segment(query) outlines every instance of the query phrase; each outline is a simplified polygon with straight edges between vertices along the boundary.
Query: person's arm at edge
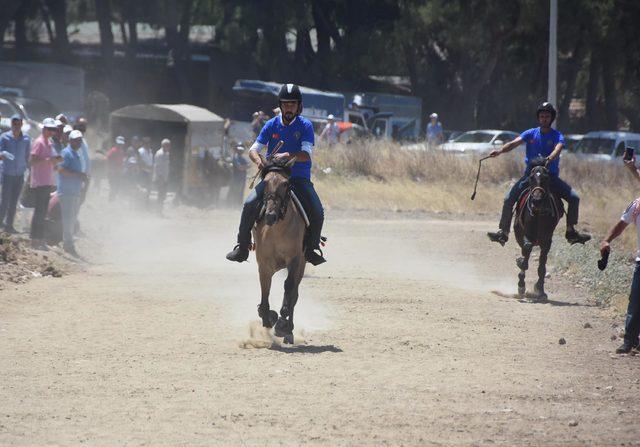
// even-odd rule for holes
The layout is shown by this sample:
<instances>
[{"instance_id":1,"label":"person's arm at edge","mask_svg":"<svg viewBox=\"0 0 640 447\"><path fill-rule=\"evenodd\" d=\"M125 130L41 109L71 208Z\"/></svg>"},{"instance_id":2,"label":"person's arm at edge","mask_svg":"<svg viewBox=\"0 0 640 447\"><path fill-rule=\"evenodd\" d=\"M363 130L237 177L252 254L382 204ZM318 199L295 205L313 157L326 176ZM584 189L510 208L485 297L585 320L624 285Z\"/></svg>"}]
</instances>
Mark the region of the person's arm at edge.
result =
<instances>
[{"instance_id":1,"label":"person's arm at edge","mask_svg":"<svg viewBox=\"0 0 640 447\"><path fill-rule=\"evenodd\" d=\"M610 251L610 243L615 239L620 236L629 224L623 220L619 220L610 230L606 238L601 241L600 247L600 251L601 255L605 255L603 254Z\"/></svg>"}]
</instances>

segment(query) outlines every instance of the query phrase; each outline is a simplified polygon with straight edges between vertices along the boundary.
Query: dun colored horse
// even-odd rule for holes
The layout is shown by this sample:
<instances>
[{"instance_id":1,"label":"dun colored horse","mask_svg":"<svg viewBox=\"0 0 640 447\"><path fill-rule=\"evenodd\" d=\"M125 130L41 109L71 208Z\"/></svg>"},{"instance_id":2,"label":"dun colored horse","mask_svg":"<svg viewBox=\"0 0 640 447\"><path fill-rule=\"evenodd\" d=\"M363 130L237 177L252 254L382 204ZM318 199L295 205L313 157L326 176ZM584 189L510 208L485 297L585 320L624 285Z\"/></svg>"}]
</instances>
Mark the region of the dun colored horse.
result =
<instances>
[{"instance_id":1,"label":"dun colored horse","mask_svg":"<svg viewBox=\"0 0 640 447\"><path fill-rule=\"evenodd\" d=\"M533 161L529 179L529 187L523 194L516 206L516 220L514 224L514 230L517 242L521 248L522 257L517 258L516 263L520 269L518 285L518 292L521 296L525 294L525 273L529 266L529 259L534 246L540 246L540 253L538 269L538 280L533 289L538 300L547 300L547 295L544 290L544 284L548 254L551 248L553 233L563 213L562 202L551 192L549 172L545 166L543 159Z\"/></svg>"},{"instance_id":2,"label":"dun colored horse","mask_svg":"<svg viewBox=\"0 0 640 447\"><path fill-rule=\"evenodd\" d=\"M275 335L284 338L285 343L293 344L293 316L298 297L298 290L306 265L303 244L306 228L304 220L294 204L290 194L289 178L295 158L285 162L276 160L268 161L261 155L263 166L262 174L265 185L262 211L253 231L253 235L261 285L261 302L258 308L258 313L262 320L263 326L269 328L274 327ZM288 274L284 284L284 296L280 314L270 309L269 299L272 277L276 272L287 268Z\"/></svg>"}]
</instances>

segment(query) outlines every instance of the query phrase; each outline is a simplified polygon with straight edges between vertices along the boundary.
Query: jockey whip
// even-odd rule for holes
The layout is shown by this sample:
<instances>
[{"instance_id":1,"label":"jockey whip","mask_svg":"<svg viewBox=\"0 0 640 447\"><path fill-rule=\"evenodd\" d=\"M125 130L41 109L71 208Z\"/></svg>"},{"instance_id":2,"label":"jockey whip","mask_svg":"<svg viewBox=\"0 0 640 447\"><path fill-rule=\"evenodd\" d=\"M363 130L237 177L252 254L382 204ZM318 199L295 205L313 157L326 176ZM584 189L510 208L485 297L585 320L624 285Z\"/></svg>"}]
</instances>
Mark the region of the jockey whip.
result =
<instances>
[{"instance_id":1,"label":"jockey whip","mask_svg":"<svg viewBox=\"0 0 640 447\"><path fill-rule=\"evenodd\" d=\"M277 153L278 153L283 146L284 145L284 141L280 140L276 145L269 158L270 159ZM255 182L257 178L261 173L261 170L259 169L252 179L251 184L250 182L249 188L250 190L254 188Z\"/></svg>"},{"instance_id":2,"label":"jockey whip","mask_svg":"<svg viewBox=\"0 0 640 447\"><path fill-rule=\"evenodd\" d=\"M482 161L487 160L485 159L491 158L490 156L486 156L486 157L480 159L476 178L474 188L474 190L471 196L471 200L473 201L475 199L480 173Z\"/></svg>"}]
</instances>

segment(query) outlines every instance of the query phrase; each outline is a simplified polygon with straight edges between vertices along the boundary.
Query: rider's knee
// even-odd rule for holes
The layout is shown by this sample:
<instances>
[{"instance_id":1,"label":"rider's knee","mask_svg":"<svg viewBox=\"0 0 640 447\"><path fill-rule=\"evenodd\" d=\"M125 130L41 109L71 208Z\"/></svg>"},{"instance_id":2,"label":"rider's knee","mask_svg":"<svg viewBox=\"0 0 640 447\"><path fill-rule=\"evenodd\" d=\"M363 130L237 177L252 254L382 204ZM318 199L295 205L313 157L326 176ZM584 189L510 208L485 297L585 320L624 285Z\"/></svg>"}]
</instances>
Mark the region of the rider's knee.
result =
<instances>
[{"instance_id":1,"label":"rider's knee","mask_svg":"<svg viewBox=\"0 0 640 447\"><path fill-rule=\"evenodd\" d=\"M569 196L569 200L567 201L577 204L579 204L580 201L580 197L573 189Z\"/></svg>"}]
</instances>

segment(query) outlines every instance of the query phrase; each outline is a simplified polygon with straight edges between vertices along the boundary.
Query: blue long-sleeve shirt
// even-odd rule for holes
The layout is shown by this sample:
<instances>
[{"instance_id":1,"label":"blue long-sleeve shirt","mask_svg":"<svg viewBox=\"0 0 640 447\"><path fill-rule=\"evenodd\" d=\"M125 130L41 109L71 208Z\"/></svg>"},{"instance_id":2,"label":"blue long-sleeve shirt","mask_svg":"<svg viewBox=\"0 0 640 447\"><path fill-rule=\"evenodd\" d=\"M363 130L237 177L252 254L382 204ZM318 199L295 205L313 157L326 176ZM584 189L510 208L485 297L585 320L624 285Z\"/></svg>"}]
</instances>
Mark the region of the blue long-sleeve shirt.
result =
<instances>
[{"instance_id":1,"label":"blue long-sleeve shirt","mask_svg":"<svg viewBox=\"0 0 640 447\"><path fill-rule=\"evenodd\" d=\"M3 163L3 175L23 175L28 166L28 162L31 146L31 141L29 137L21 133L16 139L11 130L0 134L0 151L5 151L10 153L14 156L14 160L9 160L8 158L4 158Z\"/></svg>"}]
</instances>

